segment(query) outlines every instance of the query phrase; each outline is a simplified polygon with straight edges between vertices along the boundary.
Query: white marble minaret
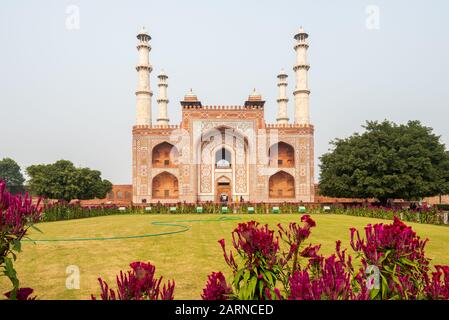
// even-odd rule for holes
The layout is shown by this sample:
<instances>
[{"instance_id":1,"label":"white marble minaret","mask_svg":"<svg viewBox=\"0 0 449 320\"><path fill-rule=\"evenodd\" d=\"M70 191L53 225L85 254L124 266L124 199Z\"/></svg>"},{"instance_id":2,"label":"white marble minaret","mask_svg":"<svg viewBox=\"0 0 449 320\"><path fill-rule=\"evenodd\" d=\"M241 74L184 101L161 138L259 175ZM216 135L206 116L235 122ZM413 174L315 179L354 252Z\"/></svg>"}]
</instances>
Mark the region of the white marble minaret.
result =
<instances>
[{"instance_id":1,"label":"white marble minaret","mask_svg":"<svg viewBox=\"0 0 449 320\"><path fill-rule=\"evenodd\" d=\"M289 119L287 113L287 107L288 99L286 94L287 80L288 75L285 73L283 69L282 69L279 75L277 76L279 80L278 84L279 90L279 96L277 100L278 104L278 110L277 119L276 119L278 124L288 124Z\"/></svg>"},{"instance_id":2,"label":"white marble minaret","mask_svg":"<svg viewBox=\"0 0 449 320\"><path fill-rule=\"evenodd\" d=\"M167 110L167 106L169 102L167 95L167 89L168 85L167 81L168 77L162 69L160 73L158 76L159 82L158 81L159 92L159 96L157 100L158 104L158 113L157 124L159 125L166 126L169 124L169 120Z\"/></svg>"},{"instance_id":3,"label":"white marble minaret","mask_svg":"<svg viewBox=\"0 0 449 320\"><path fill-rule=\"evenodd\" d=\"M310 91L308 85L308 71L310 67L307 61L307 51L309 46L307 41L308 35L301 27L298 33L293 37L296 41L294 48L296 52L296 63L293 69L296 74L296 86L293 93L295 101L295 123L300 124L310 124L309 105L309 99Z\"/></svg>"},{"instance_id":4,"label":"white marble minaret","mask_svg":"<svg viewBox=\"0 0 449 320\"><path fill-rule=\"evenodd\" d=\"M136 93L136 125L151 125L151 104L152 94L150 86L150 74L152 70L152 67L149 62L149 53L151 49L149 42L151 38L143 26L137 37L139 41L137 47L139 54L139 62L136 68L138 75L138 81Z\"/></svg>"}]
</instances>

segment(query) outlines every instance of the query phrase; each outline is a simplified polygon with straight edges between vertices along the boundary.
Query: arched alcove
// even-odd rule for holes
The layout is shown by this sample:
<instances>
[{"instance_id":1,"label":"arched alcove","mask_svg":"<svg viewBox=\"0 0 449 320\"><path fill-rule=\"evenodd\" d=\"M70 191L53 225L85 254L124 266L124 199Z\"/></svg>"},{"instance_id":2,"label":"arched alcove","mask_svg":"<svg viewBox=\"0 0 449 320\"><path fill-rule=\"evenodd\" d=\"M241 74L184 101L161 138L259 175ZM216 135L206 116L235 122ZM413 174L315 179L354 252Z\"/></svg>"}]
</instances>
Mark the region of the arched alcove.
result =
<instances>
[{"instance_id":1,"label":"arched alcove","mask_svg":"<svg viewBox=\"0 0 449 320\"><path fill-rule=\"evenodd\" d=\"M284 171L280 171L273 175L269 179L269 198L295 198L295 182L293 176Z\"/></svg>"},{"instance_id":2,"label":"arched alcove","mask_svg":"<svg viewBox=\"0 0 449 320\"><path fill-rule=\"evenodd\" d=\"M152 181L152 197L155 199L175 199L179 197L178 183L178 179L174 175L167 172L163 172L154 177Z\"/></svg>"},{"instance_id":3,"label":"arched alcove","mask_svg":"<svg viewBox=\"0 0 449 320\"><path fill-rule=\"evenodd\" d=\"M272 145L269 149L268 153L269 161L269 165L272 166L284 168L290 167L294 167L295 163L294 158L294 149L291 145L284 142L279 142Z\"/></svg>"},{"instance_id":4,"label":"arched alcove","mask_svg":"<svg viewBox=\"0 0 449 320\"><path fill-rule=\"evenodd\" d=\"M167 142L162 142L154 147L152 151L152 165L154 168L173 167L178 167L178 153L177 148L173 145Z\"/></svg>"}]
</instances>

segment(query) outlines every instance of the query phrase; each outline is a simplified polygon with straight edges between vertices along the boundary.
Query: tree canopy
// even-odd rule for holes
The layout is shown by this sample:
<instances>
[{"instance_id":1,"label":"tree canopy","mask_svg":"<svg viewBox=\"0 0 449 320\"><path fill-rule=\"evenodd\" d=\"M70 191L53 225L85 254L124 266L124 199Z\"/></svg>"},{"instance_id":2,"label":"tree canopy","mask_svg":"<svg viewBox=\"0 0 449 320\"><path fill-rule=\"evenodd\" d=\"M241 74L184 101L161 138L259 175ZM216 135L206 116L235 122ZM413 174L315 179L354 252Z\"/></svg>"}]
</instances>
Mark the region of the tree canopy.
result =
<instances>
[{"instance_id":1,"label":"tree canopy","mask_svg":"<svg viewBox=\"0 0 449 320\"><path fill-rule=\"evenodd\" d=\"M21 168L13 159L9 158L3 158L0 162L0 179L6 182L7 187L10 192L14 193L19 192L23 190L23 184L25 180L21 172Z\"/></svg>"},{"instance_id":2,"label":"tree canopy","mask_svg":"<svg viewBox=\"0 0 449 320\"><path fill-rule=\"evenodd\" d=\"M337 139L331 142L333 148L321 157L319 190L322 195L334 197L359 198L376 198L383 203L390 199L416 200L423 197L432 196L449 193L449 153L440 141L440 137L434 134L431 128L423 126L419 121L410 121L406 124L399 125L386 120L382 122L367 122L365 126L365 132L361 134L356 133L345 139Z\"/></svg>"},{"instance_id":3,"label":"tree canopy","mask_svg":"<svg viewBox=\"0 0 449 320\"><path fill-rule=\"evenodd\" d=\"M29 176L29 185L30 189L34 194L48 198L69 201L73 199L86 200L96 198L105 198L107 193L112 189L112 184L107 180L102 180L100 171L87 168L76 168L72 162L65 160L60 160L52 164L48 164L34 165L30 166L26 169Z\"/></svg>"}]
</instances>

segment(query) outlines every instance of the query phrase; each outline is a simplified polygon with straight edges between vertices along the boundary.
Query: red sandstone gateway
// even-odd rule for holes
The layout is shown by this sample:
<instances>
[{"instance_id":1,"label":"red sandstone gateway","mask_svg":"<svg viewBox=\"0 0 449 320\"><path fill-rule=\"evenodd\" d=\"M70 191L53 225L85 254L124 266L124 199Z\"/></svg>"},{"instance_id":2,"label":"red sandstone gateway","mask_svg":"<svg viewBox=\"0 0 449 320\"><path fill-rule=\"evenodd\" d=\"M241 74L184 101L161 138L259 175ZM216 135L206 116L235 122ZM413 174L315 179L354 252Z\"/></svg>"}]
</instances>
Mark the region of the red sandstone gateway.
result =
<instances>
[{"instance_id":1,"label":"red sandstone gateway","mask_svg":"<svg viewBox=\"0 0 449 320\"><path fill-rule=\"evenodd\" d=\"M158 77L158 117L155 124L151 123L152 94L149 78L152 68L149 59L151 37L144 28L137 36L138 40L139 63L136 68L138 73L137 106L136 124L133 128L133 165L132 200L133 204L210 201L219 202L221 198L227 197L229 202L241 200L255 202L314 202L314 129L309 120L309 101L308 74L309 66L307 62L308 34L301 28L295 36L296 65L292 68L296 74L296 84L293 91L295 110L295 119L290 123L287 114L287 75L283 70L278 76L278 115L276 124L266 124L264 116L265 102L260 94L254 90L242 106L204 106L191 89L181 102L182 120L179 125L171 125L168 116L168 77L162 70Z\"/></svg>"}]
</instances>

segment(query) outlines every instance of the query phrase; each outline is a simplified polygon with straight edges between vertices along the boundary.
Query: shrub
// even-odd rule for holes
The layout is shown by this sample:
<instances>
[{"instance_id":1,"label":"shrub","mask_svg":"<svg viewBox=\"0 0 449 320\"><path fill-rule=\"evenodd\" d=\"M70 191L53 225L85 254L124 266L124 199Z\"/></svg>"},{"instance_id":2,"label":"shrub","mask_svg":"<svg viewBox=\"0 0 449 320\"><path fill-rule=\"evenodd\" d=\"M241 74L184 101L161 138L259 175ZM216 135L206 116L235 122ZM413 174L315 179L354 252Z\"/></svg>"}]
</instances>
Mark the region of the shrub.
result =
<instances>
[{"instance_id":1,"label":"shrub","mask_svg":"<svg viewBox=\"0 0 449 320\"><path fill-rule=\"evenodd\" d=\"M393 220L394 217L398 217L402 220L411 222L431 224L440 225L444 224L444 214L442 210L436 207L428 208L430 207L425 207L418 209L407 209L395 207L391 208L389 207L365 206L357 205L345 208L337 207L333 207L330 213L339 214L344 214L354 216L368 217L382 219Z\"/></svg>"},{"instance_id":2,"label":"shrub","mask_svg":"<svg viewBox=\"0 0 449 320\"><path fill-rule=\"evenodd\" d=\"M41 221L44 222L66 220L86 218L93 217L110 215L123 214L129 213L129 211L120 211L118 206L113 205L97 206L82 206L78 204L56 203L54 204L46 204L43 209L43 213Z\"/></svg>"}]
</instances>

